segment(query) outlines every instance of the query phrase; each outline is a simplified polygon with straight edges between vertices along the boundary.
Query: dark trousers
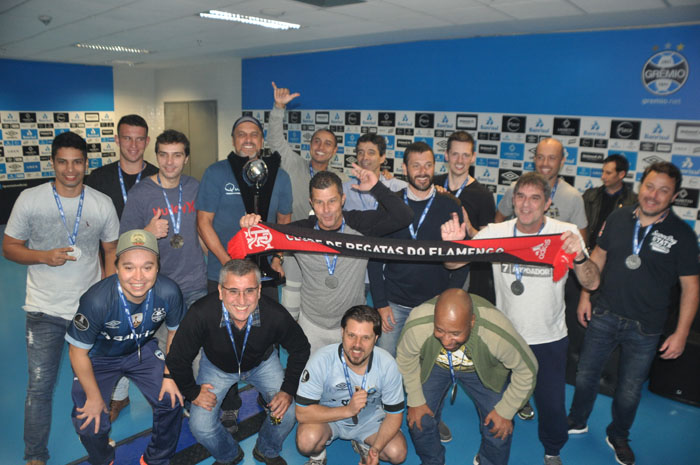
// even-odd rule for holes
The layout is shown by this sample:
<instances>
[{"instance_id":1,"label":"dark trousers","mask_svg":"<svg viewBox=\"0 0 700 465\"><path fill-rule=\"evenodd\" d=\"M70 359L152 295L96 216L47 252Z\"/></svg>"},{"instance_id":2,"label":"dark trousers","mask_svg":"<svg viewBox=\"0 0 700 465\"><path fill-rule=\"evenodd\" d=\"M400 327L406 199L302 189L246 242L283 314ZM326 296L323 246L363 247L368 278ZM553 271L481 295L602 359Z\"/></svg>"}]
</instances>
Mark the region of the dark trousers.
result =
<instances>
[{"instance_id":1,"label":"dark trousers","mask_svg":"<svg viewBox=\"0 0 700 465\"><path fill-rule=\"evenodd\" d=\"M539 367L537 375L537 382L534 392L534 398L538 413L538 434L540 441L544 446L545 454L555 456L560 455L560 451L568 439L568 428L565 404L565 381L566 359L568 344L568 336L560 340L550 343L529 345L537 359Z\"/></svg>"},{"instance_id":2,"label":"dark trousers","mask_svg":"<svg viewBox=\"0 0 700 465\"><path fill-rule=\"evenodd\" d=\"M164 357L157 344L154 338L141 348L141 362L136 352L122 357L93 357L91 360L95 377L103 399L107 406L115 385L123 375L135 383L153 409L153 424L151 440L144 454L144 460L150 465L166 465L175 452L180 432L182 409L178 401L172 408L170 396L166 394L161 401L157 400L163 383ZM103 412L100 418L100 427L96 435L94 431L94 424L90 423L85 429L80 429L84 421L77 418L77 407L84 407L86 400L86 394L77 378L73 381L72 394L74 405L72 412L72 420L76 431L89 456L88 460L91 465L109 464L115 457L114 448L109 445L109 432L111 428L109 413Z\"/></svg>"}]
</instances>

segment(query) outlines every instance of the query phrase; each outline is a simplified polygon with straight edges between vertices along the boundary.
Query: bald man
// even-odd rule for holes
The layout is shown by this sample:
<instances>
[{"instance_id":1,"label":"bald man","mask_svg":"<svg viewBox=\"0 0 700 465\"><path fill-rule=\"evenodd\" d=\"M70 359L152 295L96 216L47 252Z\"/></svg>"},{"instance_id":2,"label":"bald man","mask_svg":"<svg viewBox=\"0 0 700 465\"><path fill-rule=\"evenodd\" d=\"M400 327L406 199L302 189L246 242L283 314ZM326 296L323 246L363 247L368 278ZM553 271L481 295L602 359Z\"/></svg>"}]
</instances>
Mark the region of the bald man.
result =
<instances>
[{"instance_id":1,"label":"bald man","mask_svg":"<svg viewBox=\"0 0 700 465\"><path fill-rule=\"evenodd\" d=\"M546 212L546 216L566 222L575 224L583 237L587 237L586 230L588 224L581 192L558 176L566 161L565 151L561 142L555 138L549 137L540 141L536 147L536 151L533 158L535 171L543 176L550 185L552 202ZM496 212L494 222L499 223L514 216L513 191L512 186L505 192Z\"/></svg>"},{"instance_id":2,"label":"bald man","mask_svg":"<svg viewBox=\"0 0 700 465\"><path fill-rule=\"evenodd\" d=\"M411 437L418 455L424 465L441 465L445 463L445 448L440 442L438 428L445 394L449 391L451 402L455 399L458 383L472 399L478 411L482 438L481 446L472 463L479 465L508 464L513 428L513 417L533 392L538 368L536 358L524 340L515 330L508 319L483 298L468 294L461 289L448 289L437 297L413 309L406 322L397 349L397 360L407 394L408 413L407 418Z\"/></svg>"}]
</instances>

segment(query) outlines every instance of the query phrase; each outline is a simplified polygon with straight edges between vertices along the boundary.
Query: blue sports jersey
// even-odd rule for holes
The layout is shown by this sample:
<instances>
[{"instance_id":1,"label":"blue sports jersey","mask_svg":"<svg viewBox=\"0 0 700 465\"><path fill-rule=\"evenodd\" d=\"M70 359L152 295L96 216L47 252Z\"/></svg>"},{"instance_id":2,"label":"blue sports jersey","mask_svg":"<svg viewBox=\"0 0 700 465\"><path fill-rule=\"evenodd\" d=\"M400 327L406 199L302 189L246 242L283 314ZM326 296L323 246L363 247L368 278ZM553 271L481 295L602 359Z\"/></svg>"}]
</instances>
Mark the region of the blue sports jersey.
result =
<instances>
[{"instance_id":1,"label":"blue sports jersey","mask_svg":"<svg viewBox=\"0 0 700 465\"><path fill-rule=\"evenodd\" d=\"M315 352L309 360L302 374L297 392L296 401L301 408L307 405L319 403L324 406L333 408L347 405L350 399L343 367L340 357L342 349L342 344L331 344ZM401 374L393 357L383 349L375 347L367 365L366 391L368 392L367 405L359 412L358 419L360 424L371 419L379 409L389 413L398 413L404 410L404 394ZM363 376L357 374L348 367L348 372L352 388L361 386ZM353 425L351 417L338 421L349 426Z\"/></svg>"},{"instance_id":2,"label":"blue sports jersey","mask_svg":"<svg viewBox=\"0 0 700 465\"><path fill-rule=\"evenodd\" d=\"M97 356L116 357L126 355L137 351L137 345L129 325L117 288L117 275L113 275L95 284L81 297L78 310L65 336L67 342L77 347L89 350L89 356L93 357ZM151 339L164 321L169 330L176 330L185 312L184 304L181 291L175 282L159 273L153 288L153 306L148 305L148 312L145 314L148 299L138 305L127 300L135 333L141 346Z\"/></svg>"}]
</instances>

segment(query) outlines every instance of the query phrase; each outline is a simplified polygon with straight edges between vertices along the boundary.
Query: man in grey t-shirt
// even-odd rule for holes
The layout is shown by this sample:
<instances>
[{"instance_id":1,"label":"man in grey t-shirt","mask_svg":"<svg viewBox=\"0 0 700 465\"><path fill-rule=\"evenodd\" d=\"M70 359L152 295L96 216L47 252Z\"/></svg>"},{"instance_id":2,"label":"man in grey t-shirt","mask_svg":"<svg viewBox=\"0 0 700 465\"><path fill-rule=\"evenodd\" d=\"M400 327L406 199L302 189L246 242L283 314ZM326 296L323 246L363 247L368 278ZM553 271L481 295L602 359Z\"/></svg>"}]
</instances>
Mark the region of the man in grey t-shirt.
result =
<instances>
[{"instance_id":1,"label":"man in grey t-shirt","mask_svg":"<svg viewBox=\"0 0 700 465\"><path fill-rule=\"evenodd\" d=\"M100 242L105 252L104 275L113 275L119 223L115 209L109 197L83 184L87 162L87 145L83 138L72 132L65 132L57 136L52 143L51 158L55 173L55 180L23 191L14 206L5 230L2 248L4 256L11 261L28 266L25 304L23 308L27 313L26 331L28 370L28 381L24 428L25 453L24 458L30 465L44 465L49 459L48 442L51 424L52 398L64 345L65 332L77 309L80 296L102 276L99 253Z\"/></svg>"}]
</instances>

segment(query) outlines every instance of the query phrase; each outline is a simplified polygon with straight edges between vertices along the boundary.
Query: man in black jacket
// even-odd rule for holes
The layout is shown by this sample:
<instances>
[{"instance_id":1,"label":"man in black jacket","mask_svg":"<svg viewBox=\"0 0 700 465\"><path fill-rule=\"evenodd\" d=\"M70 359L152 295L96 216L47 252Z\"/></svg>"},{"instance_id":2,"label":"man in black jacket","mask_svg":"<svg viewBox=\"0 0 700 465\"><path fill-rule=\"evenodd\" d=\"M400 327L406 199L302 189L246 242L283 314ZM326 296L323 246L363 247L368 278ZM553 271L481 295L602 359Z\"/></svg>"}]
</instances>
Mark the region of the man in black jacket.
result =
<instances>
[{"instance_id":1,"label":"man in black jacket","mask_svg":"<svg viewBox=\"0 0 700 465\"><path fill-rule=\"evenodd\" d=\"M588 235L585 239L587 246L591 249L595 247L598 234L609 214L616 209L624 206L633 205L637 200L637 196L628 185L624 185L623 181L629 169L629 163L623 155L617 154L612 154L604 160L601 178L603 185L586 190L583 197L585 211L589 226Z\"/></svg>"},{"instance_id":2,"label":"man in black jacket","mask_svg":"<svg viewBox=\"0 0 700 465\"><path fill-rule=\"evenodd\" d=\"M309 342L300 327L282 306L261 294L261 273L254 263L246 260L231 260L221 268L218 294L211 294L193 305L180 325L166 361L173 378L184 396L192 402L190 413L190 429L198 442L206 447L219 464L236 464L243 460L244 453L235 440L219 421L219 411L223 398L231 386L241 380L248 382L258 390L269 407L269 421L265 421L260 431L253 453L255 459L270 465L286 465L286 461L279 456L284 441L295 424L293 396L296 392L300 376L309 356ZM191 364L201 348L203 350L198 377L195 382ZM280 344L288 353L287 369L283 370L275 344Z\"/></svg>"}]
</instances>

